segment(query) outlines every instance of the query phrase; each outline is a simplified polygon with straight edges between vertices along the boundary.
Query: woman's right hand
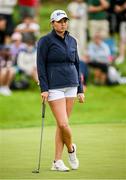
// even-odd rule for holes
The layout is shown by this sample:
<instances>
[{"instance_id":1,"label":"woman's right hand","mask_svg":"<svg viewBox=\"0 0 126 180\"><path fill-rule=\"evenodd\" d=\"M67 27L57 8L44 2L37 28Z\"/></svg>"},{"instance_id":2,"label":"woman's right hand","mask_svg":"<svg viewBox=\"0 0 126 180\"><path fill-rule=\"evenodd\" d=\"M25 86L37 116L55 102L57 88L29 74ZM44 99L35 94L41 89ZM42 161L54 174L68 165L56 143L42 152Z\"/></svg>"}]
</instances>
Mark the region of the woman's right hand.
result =
<instances>
[{"instance_id":1,"label":"woman's right hand","mask_svg":"<svg viewBox=\"0 0 126 180\"><path fill-rule=\"evenodd\" d=\"M47 92L49 91L46 91L41 93L42 100L47 101L49 93Z\"/></svg>"},{"instance_id":2,"label":"woman's right hand","mask_svg":"<svg viewBox=\"0 0 126 180\"><path fill-rule=\"evenodd\" d=\"M78 95L77 96L80 103L83 103L85 99L84 93L78 93Z\"/></svg>"}]
</instances>

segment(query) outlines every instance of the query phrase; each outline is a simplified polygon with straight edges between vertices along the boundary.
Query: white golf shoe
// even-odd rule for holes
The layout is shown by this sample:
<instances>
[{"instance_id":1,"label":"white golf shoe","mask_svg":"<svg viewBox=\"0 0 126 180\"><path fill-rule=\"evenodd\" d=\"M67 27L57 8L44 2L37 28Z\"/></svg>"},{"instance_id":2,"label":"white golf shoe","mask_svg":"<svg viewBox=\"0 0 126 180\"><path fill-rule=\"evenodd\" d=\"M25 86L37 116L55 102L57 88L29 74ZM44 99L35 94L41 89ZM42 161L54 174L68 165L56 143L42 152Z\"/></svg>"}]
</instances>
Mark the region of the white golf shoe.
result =
<instances>
[{"instance_id":1,"label":"white golf shoe","mask_svg":"<svg viewBox=\"0 0 126 180\"><path fill-rule=\"evenodd\" d=\"M53 162L51 170L54 171L59 171L66 172L70 170L69 168L65 166L64 162L62 160L58 160L55 162Z\"/></svg>"},{"instance_id":2,"label":"white golf shoe","mask_svg":"<svg viewBox=\"0 0 126 180\"><path fill-rule=\"evenodd\" d=\"M1 87L0 88L0 94L6 96L10 96L12 93L8 86L3 86Z\"/></svg>"},{"instance_id":3,"label":"white golf shoe","mask_svg":"<svg viewBox=\"0 0 126 180\"><path fill-rule=\"evenodd\" d=\"M73 144L74 152L70 153L69 154L69 163L72 169L75 170L79 168L79 161L76 156L76 146L77 145Z\"/></svg>"}]
</instances>

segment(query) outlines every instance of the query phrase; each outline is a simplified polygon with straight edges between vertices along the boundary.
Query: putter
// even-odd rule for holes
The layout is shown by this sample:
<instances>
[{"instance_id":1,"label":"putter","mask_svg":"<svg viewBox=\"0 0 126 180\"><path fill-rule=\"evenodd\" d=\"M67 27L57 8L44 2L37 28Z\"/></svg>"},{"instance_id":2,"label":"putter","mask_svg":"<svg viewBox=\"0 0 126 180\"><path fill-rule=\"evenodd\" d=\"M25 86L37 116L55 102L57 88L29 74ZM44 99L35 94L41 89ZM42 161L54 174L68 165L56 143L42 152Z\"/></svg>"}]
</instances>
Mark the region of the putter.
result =
<instances>
[{"instance_id":1,"label":"putter","mask_svg":"<svg viewBox=\"0 0 126 180\"><path fill-rule=\"evenodd\" d=\"M42 141L43 137L42 139L43 135L44 123L45 113L46 104L45 106L45 100L43 100L42 105L42 119L41 132L40 143L39 156L38 161L38 165L37 169L33 170L32 173L39 173L40 170L41 158L42 145Z\"/></svg>"}]
</instances>

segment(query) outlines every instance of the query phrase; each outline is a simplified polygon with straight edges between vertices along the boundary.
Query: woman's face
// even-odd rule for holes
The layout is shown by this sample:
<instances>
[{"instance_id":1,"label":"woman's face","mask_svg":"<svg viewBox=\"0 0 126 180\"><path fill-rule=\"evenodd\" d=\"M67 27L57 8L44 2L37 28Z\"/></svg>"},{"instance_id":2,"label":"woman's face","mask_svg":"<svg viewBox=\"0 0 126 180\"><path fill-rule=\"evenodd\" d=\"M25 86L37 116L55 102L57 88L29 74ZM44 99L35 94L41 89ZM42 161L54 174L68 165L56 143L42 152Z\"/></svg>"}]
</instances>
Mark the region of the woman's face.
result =
<instances>
[{"instance_id":1,"label":"woman's face","mask_svg":"<svg viewBox=\"0 0 126 180\"><path fill-rule=\"evenodd\" d=\"M53 20L52 25L55 31L57 31L59 33L63 33L67 30L68 26L68 20L65 18L64 18L59 21L54 21Z\"/></svg>"}]
</instances>

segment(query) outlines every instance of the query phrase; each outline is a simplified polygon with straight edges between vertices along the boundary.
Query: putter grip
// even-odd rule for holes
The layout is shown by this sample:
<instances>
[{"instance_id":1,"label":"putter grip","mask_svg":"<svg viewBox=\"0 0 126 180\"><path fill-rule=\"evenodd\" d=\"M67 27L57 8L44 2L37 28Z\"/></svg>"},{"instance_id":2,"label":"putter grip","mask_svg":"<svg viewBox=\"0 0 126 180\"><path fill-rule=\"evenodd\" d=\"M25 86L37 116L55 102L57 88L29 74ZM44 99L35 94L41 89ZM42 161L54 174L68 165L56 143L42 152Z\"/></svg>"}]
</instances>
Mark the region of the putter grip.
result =
<instances>
[{"instance_id":1,"label":"putter grip","mask_svg":"<svg viewBox=\"0 0 126 180\"><path fill-rule=\"evenodd\" d=\"M46 117L45 116L45 102L43 100L42 107L42 118Z\"/></svg>"}]
</instances>

